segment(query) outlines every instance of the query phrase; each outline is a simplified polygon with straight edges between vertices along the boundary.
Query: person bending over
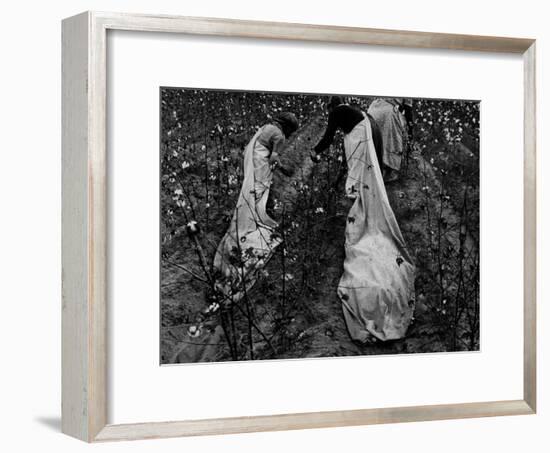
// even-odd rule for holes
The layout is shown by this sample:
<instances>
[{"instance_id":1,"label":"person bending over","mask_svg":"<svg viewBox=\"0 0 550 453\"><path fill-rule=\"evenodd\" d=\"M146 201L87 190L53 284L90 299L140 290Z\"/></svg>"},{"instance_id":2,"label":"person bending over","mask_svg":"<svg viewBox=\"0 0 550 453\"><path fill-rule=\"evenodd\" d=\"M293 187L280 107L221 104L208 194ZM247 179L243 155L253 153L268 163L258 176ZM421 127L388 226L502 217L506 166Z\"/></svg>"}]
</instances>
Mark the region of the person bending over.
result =
<instances>
[{"instance_id":1,"label":"person bending over","mask_svg":"<svg viewBox=\"0 0 550 453\"><path fill-rule=\"evenodd\" d=\"M328 106L328 110L329 114L327 127L323 136L311 153L311 158L314 162L318 162L325 151L329 148L333 141L336 133L340 129L345 134L349 134L358 124L366 118L368 118L371 124L373 139L379 165L381 164L383 145L382 136L374 118L370 115L363 112L359 109L343 102L342 96L331 96Z\"/></svg>"}]
</instances>

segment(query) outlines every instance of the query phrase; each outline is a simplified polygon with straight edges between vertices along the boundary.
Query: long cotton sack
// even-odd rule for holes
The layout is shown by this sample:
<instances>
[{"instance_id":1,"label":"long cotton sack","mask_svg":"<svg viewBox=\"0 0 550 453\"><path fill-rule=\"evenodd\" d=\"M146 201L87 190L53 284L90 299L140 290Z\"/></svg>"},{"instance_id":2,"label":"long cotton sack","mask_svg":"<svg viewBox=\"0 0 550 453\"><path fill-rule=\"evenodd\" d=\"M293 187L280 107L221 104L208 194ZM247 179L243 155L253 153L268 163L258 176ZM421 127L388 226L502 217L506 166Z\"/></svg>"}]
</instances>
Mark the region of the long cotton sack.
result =
<instances>
[{"instance_id":1,"label":"long cotton sack","mask_svg":"<svg viewBox=\"0 0 550 453\"><path fill-rule=\"evenodd\" d=\"M363 342L373 336L381 340L399 339L405 335L414 313L415 295L414 291L415 267L407 251L404 240L387 197L372 138L372 130L367 117L345 136L345 146L348 169L346 188L348 195L356 197L347 218L344 271L338 286L338 294L342 302L344 315L351 338Z\"/></svg>"},{"instance_id":2,"label":"long cotton sack","mask_svg":"<svg viewBox=\"0 0 550 453\"><path fill-rule=\"evenodd\" d=\"M280 236L275 233L277 223L266 214L266 205L272 180L272 171L267 162L255 168L254 155L269 152L257 140L262 130L260 129L246 147L244 155L244 177L241 190L229 228L218 246L214 260L214 267L218 272L218 288L225 297L225 304L238 302L253 285L256 281L258 271L262 269L272 256L276 247L281 243Z\"/></svg>"}]
</instances>

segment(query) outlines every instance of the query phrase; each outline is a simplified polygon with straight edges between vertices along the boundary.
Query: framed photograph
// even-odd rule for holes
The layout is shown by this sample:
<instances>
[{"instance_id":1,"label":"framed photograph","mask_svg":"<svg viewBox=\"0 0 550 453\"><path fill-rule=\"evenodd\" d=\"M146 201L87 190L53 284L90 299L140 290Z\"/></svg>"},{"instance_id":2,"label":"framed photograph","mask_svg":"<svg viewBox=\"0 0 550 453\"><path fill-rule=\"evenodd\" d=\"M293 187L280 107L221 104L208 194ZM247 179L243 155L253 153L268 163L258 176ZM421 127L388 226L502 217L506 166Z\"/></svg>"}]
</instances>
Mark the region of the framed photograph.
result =
<instances>
[{"instance_id":1,"label":"framed photograph","mask_svg":"<svg viewBox=\"0 0 550 453\"><path fill-rule=\"evenodd\" d=\"M86 12L63 21L63 432L88 442L327 427L536 413L535 40L219 19Z\"/></svg>"}]
</instances>

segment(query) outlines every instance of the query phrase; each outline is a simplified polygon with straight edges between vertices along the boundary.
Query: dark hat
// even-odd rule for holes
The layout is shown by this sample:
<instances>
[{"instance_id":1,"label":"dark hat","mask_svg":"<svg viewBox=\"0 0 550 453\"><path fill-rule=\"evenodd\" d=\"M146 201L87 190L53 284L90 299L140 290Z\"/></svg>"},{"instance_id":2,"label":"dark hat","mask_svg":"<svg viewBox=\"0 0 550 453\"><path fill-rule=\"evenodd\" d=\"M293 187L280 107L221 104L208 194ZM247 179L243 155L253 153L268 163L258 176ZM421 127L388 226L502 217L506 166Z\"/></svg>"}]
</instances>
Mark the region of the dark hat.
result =
<instances>
[{"instance_id":1,"label":"dark hat","mask_svg":"<svg viewBox=\"0 0 550 453\"><path fill-rule=\"evenodd\" d=\"M331 109L334 108L341 104L343 104L343 100L341 96L340 96L334 95L336 96L331 96L329 102L328 106L330 110Z\"/></svg>"},{"instance_id":2,"label":"dark hat","mask_svg":"<svg viewBox=\"0 0 550 453\"><path fill-rule=\"evenodd\" d=\"M298 121L296 117L293 113L289 112L282 112L274 116L274 121L278 123L281 127L284 134L287 138L298 129L299 125Z\"/></svg>"}]
</instances>

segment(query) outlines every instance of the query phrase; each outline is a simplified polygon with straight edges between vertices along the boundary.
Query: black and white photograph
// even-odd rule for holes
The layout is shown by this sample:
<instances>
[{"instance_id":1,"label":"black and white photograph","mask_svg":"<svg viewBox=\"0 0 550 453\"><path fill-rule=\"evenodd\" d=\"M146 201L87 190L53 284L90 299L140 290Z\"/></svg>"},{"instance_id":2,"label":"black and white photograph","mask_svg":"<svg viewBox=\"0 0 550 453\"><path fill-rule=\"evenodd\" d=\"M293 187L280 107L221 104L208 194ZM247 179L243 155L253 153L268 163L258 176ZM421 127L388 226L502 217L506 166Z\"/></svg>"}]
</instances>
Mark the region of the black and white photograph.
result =
<instances>
[{"instance_id":1,"label":"black and white photograph","mask_svg":"<svg viewBox=\"0 0 550 453\"><path fill-rule=\"evenodd\" d=\"M159 91L160 113L160 363L165 364L472 351L480 350L479 170L480 152L480 102L475 100L386 97L364 95L238 91L162 86Z\"/></svg>"},{"instance_id":2,"label":"black and white photograph","mask_svg":"<svg viewBox=\"0 0 550 453\"><path fill-rule=\"evenodd\" d=\"M103 453L291 453L304 447L315 453L330 453L347 448L392 453L548 453L550 354L550 309L542 301L550 299L550 241L544 232L550 230L550 127L550 30L544 2L467 1L448 5L434 0L371 2L315 2L284 0L264 4L250 0L148 1L23 0L4 4L2 94L2 285L2 451L15 452L91 453L92 444Z\"/></svg>"}]
</instances>

